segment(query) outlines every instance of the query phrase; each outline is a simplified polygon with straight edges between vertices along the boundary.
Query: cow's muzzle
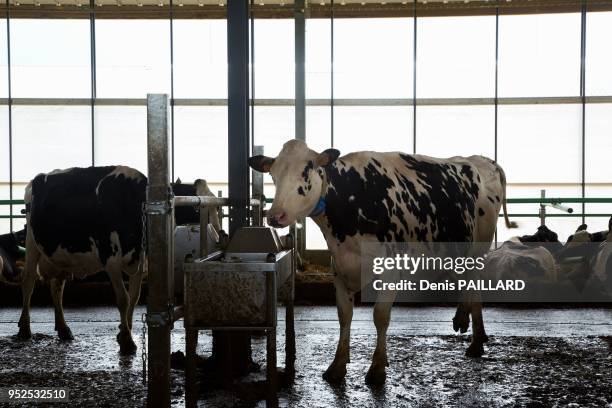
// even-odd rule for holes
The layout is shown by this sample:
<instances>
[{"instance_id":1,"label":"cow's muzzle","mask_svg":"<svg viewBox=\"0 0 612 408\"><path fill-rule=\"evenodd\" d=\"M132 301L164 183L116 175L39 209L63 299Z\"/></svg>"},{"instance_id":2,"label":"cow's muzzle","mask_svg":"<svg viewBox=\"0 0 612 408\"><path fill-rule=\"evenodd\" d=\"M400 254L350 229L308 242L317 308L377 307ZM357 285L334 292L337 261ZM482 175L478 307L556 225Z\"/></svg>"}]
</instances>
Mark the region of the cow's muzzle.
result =
<instances>
[{"instance_id":1,"label":"cow's muzzle","mask_svg":"<svg viewBox=\"0 0 612 408\"><path fill-rule=\"evenodd\" d=\"M267 221L268 225L269 225L276 228L280 228L284 227L288 225L288 218L287 214L283 211L279 211L272 213L268 213L267 217Z\"/></svg>"}]
</instances>

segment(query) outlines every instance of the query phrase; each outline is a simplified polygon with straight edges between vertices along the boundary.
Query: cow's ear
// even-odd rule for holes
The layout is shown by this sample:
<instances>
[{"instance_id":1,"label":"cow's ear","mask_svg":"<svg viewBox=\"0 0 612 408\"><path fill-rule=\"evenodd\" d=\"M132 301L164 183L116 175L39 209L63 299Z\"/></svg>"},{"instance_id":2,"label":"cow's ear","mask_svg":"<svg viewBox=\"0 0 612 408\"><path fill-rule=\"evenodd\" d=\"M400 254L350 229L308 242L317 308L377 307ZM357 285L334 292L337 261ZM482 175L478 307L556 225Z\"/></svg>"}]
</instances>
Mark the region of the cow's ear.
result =
<instances>
[{"instance_id":1,"label":"cow's ear","mask_svg":"<svg viewBox=\"0 0 612 408\"><path fill-rule=\"evenodd\" d=\"M275 159L266 156L260 155L249 157L247 162L251 168L260 172L264 173L268 173L273 164Z\"/></svg>"},{"instance_id":2,"label":"cow's ear","mask_svg":"<svg viewBox=\"0 0 612 408\"><path fill-rule=\"evenodd\" d=\"M317 156L316 162L317 166L326 166L332 163L340 156L340 152L336 149L331 148L324 151Z\"/></svg>"}]
</instances>

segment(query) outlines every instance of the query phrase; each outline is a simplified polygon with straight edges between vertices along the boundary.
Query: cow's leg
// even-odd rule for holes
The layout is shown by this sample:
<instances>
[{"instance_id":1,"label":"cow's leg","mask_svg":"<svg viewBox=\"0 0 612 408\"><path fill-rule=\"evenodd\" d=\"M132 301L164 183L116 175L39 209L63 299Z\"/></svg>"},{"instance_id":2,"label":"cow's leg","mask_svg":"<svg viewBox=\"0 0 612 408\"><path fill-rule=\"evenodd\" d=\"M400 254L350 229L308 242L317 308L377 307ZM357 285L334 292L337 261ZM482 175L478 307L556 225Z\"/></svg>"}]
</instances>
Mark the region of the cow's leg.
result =
<instances>
[{"instance_id":1,"label":"cow's leg","mask_svg":"<svg viewBox=\"0 0 612 408\"><path fill-rule=\"evenodd\" d=\"M119 344L121 354L135 354L137 348L132 338L130 328L127 318L128 312L128 308L130 301L128 293L123 282L121 268L116 264L108 265L107 269L116 297L117 305L120 315L120 319L119 332L117 336L117 340Z\"/></svg>"},{"instance_id":2,"label":"cow's leg","mask_svg":"<svg viewBox=\"0 0 612 408\"><path fill-rule=\"evenodd\" d=\"M373 316L374 323L377 331L377 341L371 365L366 375L366 383L375 385L384 383L386 378L386 369L388 362L386 348L386 335L390 320L391 310L395 296L395 291L380 292L374 307Z\"/></svg>"},{"instance_id":3,"label":"cow's leg","mask_svg":"<svg viewBox=\"0 0 612 408\"><path fill-rule=\"evenodd\" d=\"M130 331L132 330L133 316L133 311L139 300L143 275L142 271L139 269L137 272L130 276L129 281L129 304L127 312L127 319L128 327Z\"/></svg>"},{"instance_id":4,"label":"cow's leg","mask_svg":"<svg viewBox=\"0 0 612 408\"><path fill-rule=\"evenodd\" d=\"M63 297L63 291L65 283L64 279L53 278L50 282L50 288L55 310L55 330L57 331L58 335L61 340L73 340L74 338L69 327L66 323L64 316L62 301Z\"/></svg>"},{"instance_id":5,"label":"cow's leg","mask_svg":"<svg viewBox=\"0 0 612 408\"><path fill-rule=\"evenodd\" d=\"M470 308L473 324L473 331L471 343L466 352L466 356L471 357L481 357L484 353L484 349L483 344L488 341L488 337L485 331L482 310L482 303L479 301L473 301Z\"/></svg>"},{"instance_id":6,"label":"cow's leg","mask_svg":"<svg viewBox=\"0 0 612 408\"><path fill-rule=\"evenodd\" d=\"M31 228L28 228L26 240L26 265L23 273L22 288L22 311L19 323L19 327L18 338L23 339L31 339L30 316L30 301L37 275L37 267L40 257L40 253L36 247L32 233Z\"/></svg>"},{"instance_id":7,"label":"cow's leg","mask_svg":"<svg viewBox=\"0 0 612 408\"><path fill-rule=\"evenodd\" d=\"M335 285L337 308L340 327L340 335L334 360L329 367L323 374L323 378L330 382L336 382L342 380L346 374L346 365L350 360L350 329L353 311L353 294L348 291L343 281L336 276L335 281Z\"/></svg>"},{"instance_id":8,"label":"cow's leg","mask_svg":"<svg viewBox=\"0 0 612 408\"><path fill-rule=\"evenodd\" d=\"M464 333L468 330L470 323L470 307L468 302L460 302L457 307L456 313L453 319L453 328L455 332L460 331L460 333Z\"/></svg>"}]
</instances>

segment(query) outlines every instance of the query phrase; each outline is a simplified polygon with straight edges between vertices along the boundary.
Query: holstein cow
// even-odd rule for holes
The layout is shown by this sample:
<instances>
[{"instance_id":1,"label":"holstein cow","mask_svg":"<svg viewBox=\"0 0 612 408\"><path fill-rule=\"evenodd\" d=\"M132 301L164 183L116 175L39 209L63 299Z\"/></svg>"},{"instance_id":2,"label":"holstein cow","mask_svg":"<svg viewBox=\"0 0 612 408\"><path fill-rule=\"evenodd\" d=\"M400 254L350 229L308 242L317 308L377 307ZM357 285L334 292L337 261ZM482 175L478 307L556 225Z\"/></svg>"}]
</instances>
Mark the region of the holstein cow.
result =
<instances>
[{"instance_id":1,"label":"holstein cow","mask_svg":"<svg viewBox=\"0 0 612 408\"><path fill-rule=\"evenodd\" d=\"M21 273L19 264L22 262L23 256L21 247L25 246L25 240L26 234L25 230L0 235L0 282L17 283Z\"/></svg>"},{"instance_id":2,"label":"holstein cow","mask_svg":"<svg viewBox=\"0 0 612 408\"><path fill-rule=\"evenodd\" d=\"M340 326L340 337L335 358L322 377L329 381L339 381L346 375L346 365L349 361L349 342L354 294L361 290L360 273L360 243L365 242L491 242L496 228L499 210L503 205L505 214L505 178L503 170L491 160L482 156L460 157L442 159L400 153L356 152L340 157L339 150L329 149L317 154L302 141L292 140L285 143L277 158L256 156L249 158L249 165L256 170L270 173L276 187L274 201L267 215L268 224L277 227L287 226L299 218L309 216L317 223L324 235L334 263L336 296ZM387 365L386 336L393 298L378 298L374 308L374 321L377 331L377 342L372 362L366 377L367 383L383 383L386 376L385 369ZM458 309L454 322L455 330L467 331L470 312L473 320L473 337L467 352L468 356L480 356L484 353L483 343L487 341L480 302L471 302ZM517 226L505 216L506 226L511 227Z\"/></svg>"},{"instance_id":3,"label":"holstein cow","mask_svg":"<svg viewBox=\"0 0 612 408\"><path fill-rule=\"evenodd\" d=\"M115 293L120 316L119 333L116 337L122 354L134 353L136 348L131 335L133 310L139 299L141 283L146 271L146 258L142 251L143 233L142 206L146 198L147 178L137 170L123 166L75 168L37 175L27 186L25 196L27 225L26 250L26 263L22 280L23 308L19 324L19 337L26 339L31 337L29 308L35 280L39 277L50 281L51 293L55 308L55 329L61 339L70 340L73 336L64 319L62 304L62 296L65 279L80 278L105 270L109 276ZM129 276L129 294L126 289L122 277L122 272ZM200 181L198 192L209 191L204 181Z\"/></svg>"}]
</instances>

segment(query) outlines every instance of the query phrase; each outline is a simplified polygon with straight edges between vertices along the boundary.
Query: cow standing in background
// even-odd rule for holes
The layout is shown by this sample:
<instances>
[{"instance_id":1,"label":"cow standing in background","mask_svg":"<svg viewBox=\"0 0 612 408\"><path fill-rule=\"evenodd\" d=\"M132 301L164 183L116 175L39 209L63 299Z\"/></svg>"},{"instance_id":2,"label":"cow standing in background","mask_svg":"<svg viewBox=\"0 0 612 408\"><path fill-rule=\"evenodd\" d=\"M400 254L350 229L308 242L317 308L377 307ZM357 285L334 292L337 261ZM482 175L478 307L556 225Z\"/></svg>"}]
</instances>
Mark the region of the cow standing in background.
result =
<instances>
[{"instance_id":1,"label":"cow standing in background","mask_svg":"<svg viewBox=\"0 0 612 408\"><path fill-rule=\"evenodd\" d=\"M142 280L146 273L146 258L142 250L143 240L143 218L142 207L146 200L147 178L137 170L123 166L107 166L59 170L36 176L27 186L25 196L27 228L25 268L21 279L23 304L18 336L24 339L31 338L30 319L30 301L35 281L39 277L49 281L55 310L55 329L62 340L70 340L74 337L64 318L62 303L63 290L66 279L81 278L103 271L109 275L115 294L120 315L119 333L117 339L122 354L133 354L137 350L131 334L133 312L139 298ZM202 179L195 186L197 192L206 195L212 194ZM126 289L122 277L123 272L129 277L129 294ZM186 219L200 220L194 210L194 214L185 214ZM217 214L211 210L213 218Z\"/></svg>"},{"instance_id":2,"label":"cow standing in background","mask_svg":"<svg viewBox=\"0 0 612 408\"><path fill-rule=\"evenodd\" d=\"M9 283L18 283L21 274L19 265L24 257L21 248L25 246L26 230L23 230L0 235L0 282L3 281Z\"/></svg>"},{"instance_id":3,"label":"cow standing in background","mask_svg":"<svg viewBox=\"0 0 612 408\"><path fill-rule=\"evenodd\" d=\"M334 262L336 297L340 327L340 337L335 358L323 376L327 381L338 381L344 378L349 357L349 343L354 294L361 290L360 244L366 242L492 242L500 209L503 206L507 228L517 226L508 220L505 201L506 185L504 171L494 161L481 156L457 157L442 159L399 153L358 152L339 157L340 152L332 148L317 154L302 141L292 140L285 143L278 157L253 156L249 160L249 165L256 170L270 173L276 187L274 202L267 214L268 224L277 227L284 227L303 217L311 216L323 233ZM395 297L393 292L386 291L380 293L374 308L374 321L377 332L377 341L372 363L365 378L368 383L381 383L385 381L387 361L386 334L390 319L390 311ZM482 317L482 307L480 301L469 301L462 304L453 320L455 330L467 331L470 313L473 320L473 337L466 354L475 357L482 356L487 338Z\"/></svg>"}]
</instances>

